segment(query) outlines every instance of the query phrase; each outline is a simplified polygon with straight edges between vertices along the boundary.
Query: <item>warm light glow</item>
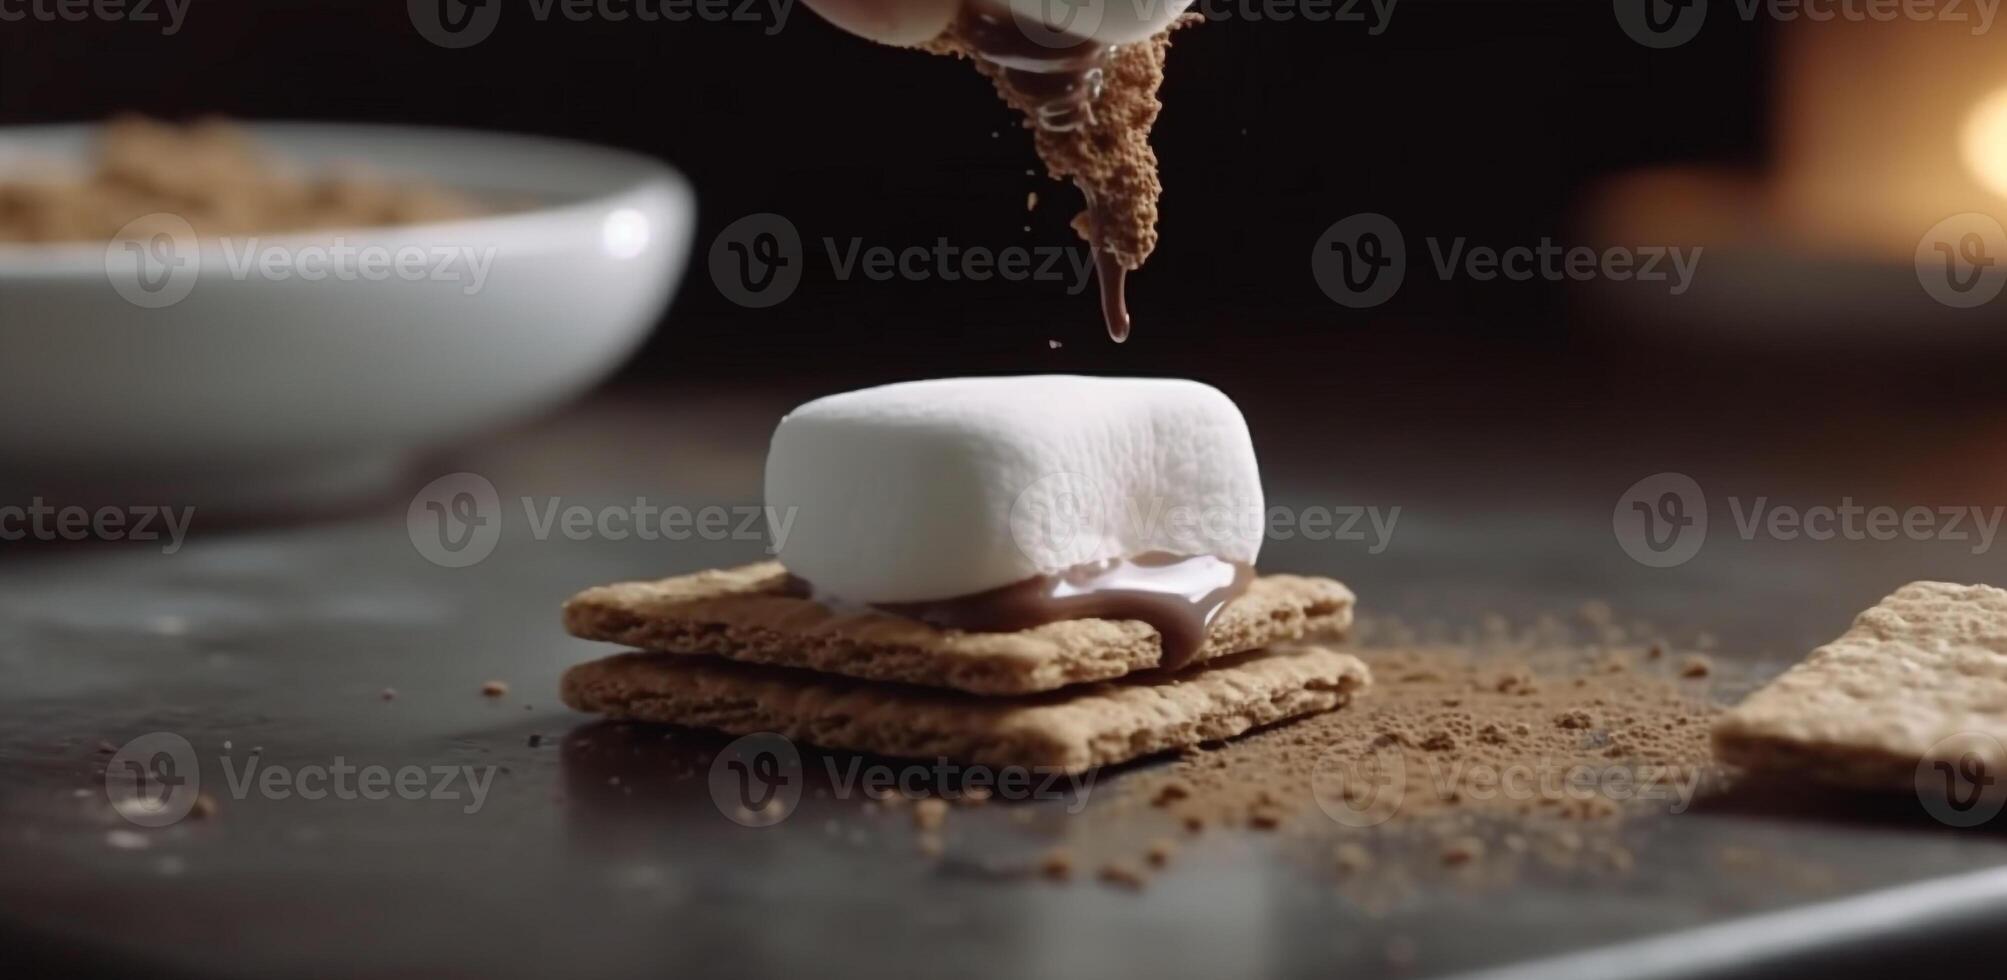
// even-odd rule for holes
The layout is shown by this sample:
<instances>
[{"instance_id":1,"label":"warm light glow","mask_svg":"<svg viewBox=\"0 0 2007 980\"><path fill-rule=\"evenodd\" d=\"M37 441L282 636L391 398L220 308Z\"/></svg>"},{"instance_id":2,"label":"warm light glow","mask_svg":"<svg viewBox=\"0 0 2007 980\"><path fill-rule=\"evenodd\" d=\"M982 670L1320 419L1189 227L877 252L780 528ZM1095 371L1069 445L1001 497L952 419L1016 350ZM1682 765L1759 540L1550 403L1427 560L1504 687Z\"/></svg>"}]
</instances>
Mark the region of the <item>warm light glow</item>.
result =
<instances>
[{"instance_id":1,"label":"warm light glow","mask_svg":"<svg viewBox=\"0 0 2007 980\"><path fill-rule=\"evenodd\" d=\"M1985 188L2007 198L2007 89L2001 89L1983 99L1972 111L1965 124L1962 142L1965 161L1972 174Z\"/></svg>"}]
</instances>

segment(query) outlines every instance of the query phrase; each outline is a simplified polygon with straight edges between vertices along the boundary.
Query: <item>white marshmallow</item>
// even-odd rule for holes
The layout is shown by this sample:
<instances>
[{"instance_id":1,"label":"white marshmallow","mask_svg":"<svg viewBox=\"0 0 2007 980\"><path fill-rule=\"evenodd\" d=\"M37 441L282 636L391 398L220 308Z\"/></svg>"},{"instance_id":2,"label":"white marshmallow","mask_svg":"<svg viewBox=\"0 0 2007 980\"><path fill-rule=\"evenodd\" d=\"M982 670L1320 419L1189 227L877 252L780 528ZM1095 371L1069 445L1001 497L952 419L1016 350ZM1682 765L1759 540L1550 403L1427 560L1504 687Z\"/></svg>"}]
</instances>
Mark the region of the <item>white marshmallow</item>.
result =
<instances>
[{"instance_id":1,"label":"white marshmallow","mask_svg":"<svg viewBox=\"0 0 2007 980\"><path fill-rule=\"evenodd\" d=\"M1188 380L1032 376L932 380L891 385L826 397L799 407L782 420L771 443L764 485L770 520L793 524L773 527L784 565L825 593L851 601L879 603L935 600L972 594L1086 563L1158 552L1253 563L1261 546L1264 510L1258 469L1246 422L1233 402L1213 387Z\"/></svg>"}]
</instances>

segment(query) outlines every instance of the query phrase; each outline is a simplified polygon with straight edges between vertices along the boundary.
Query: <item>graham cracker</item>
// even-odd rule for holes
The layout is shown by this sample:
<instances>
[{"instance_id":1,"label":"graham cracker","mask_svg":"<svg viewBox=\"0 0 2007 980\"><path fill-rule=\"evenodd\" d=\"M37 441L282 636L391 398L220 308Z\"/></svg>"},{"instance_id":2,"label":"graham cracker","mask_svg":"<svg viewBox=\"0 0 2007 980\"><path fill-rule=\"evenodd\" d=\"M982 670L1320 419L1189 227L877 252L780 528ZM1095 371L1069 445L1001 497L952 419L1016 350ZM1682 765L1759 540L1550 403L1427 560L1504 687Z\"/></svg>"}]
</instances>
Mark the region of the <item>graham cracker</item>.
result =
<instances>
[{"instance_id":1,"label":"graham cracker","mask_svg":"<svg viewBox=\"0 0 2007 980\"><path fill-rule=\"evenodd\" d=\"M1860 788L1914 792L1919 764L1944 752L1981 754L1987 773L2007 771L2000 747L2007 742L2007 590L1920 581L1905 586L1860 615L1841 638L1820 648L1717 721L1712 736L1723 760L1753 770L1788 772L1821 782ZM1956 735L1955 748L1939 748Z\"/></svg>"},{"instance_id":2,"label":"graham cracker","mask_svg":"<svg viewBox=\"0 0 2007 980\"><path fill-rule=\"evenodd\" d=\"M1014 766L1076 773L1206 741L1229 738L1264 725L1340 707L1371 681L1367 668L1356 657L1317 646L1289 646L1231 657L1182 673L1151 672L1029 697L1006 699L904 685L865 682L819 674L671 654L632 652L578 665L563 676L562 698L569 707L618 719L709 728L735 735L771 732L824 747L911 758L942 758L998 768Z\"/></svg>"},{"instance_id":3,"label":"graham cracker","mask_svg":"<svg viewBox=\"0 0 2007 980\"><path fill-rule=\"evenodd\" d=\"M1162 654L1158 631L1143 622L1091 619L1062 621L1015 633L984 633L943 630L919 621L869 609L839 609L789 592L787 571L775 561L648 582L626 583L587 589L564 605L565 628L574 636L671 654L707 654L745 662L799 668L866 679L951 688L981 694L1012 695L1041 692L1157 667ZM1341 584L1322 578L1273 575L1260 577L1216 616L1207 640L1189 664L1308 637L1340 634L1351 626L1354 595Z\"/></svg>"}]
</instances>

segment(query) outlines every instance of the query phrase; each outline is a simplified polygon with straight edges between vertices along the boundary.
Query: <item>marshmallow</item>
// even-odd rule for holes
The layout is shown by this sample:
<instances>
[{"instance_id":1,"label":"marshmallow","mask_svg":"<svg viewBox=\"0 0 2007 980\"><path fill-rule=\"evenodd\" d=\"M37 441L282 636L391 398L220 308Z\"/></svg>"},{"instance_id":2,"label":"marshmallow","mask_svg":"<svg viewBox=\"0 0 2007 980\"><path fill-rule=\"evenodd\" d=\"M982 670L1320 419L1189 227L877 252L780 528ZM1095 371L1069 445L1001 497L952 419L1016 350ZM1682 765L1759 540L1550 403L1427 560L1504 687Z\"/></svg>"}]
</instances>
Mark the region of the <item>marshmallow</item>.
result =
<instances>
[{"instance_id":1,"label":"marshmallow","mask_svg":"<svg viewBox=\"0 0 2007 980\"><path fill-rule=\"evenodd\" d=\"M1262 540L1263 496L1246 421L1230 399L1210 386L1188 380L1030 376L950 379L904 383L835 395L807 403L783 418L772 440L765 480L767 510L783 564L824 594L864 603L918 602L970 595L1087 563L1159 553L1254 563Z\"/></svg>"}]
</instances>

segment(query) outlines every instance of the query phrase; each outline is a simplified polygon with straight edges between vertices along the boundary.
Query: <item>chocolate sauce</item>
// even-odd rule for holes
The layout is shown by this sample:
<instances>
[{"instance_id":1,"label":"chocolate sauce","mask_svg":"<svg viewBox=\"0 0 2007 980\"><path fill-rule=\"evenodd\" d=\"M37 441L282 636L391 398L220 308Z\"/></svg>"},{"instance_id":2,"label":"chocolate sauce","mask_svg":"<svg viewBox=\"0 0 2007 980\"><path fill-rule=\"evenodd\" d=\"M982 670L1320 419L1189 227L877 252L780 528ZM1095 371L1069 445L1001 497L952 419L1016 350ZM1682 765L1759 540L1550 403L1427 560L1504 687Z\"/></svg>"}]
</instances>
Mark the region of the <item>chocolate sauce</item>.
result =
<instances>
[{"instance_id":1,"label":"chocolate sauce","mask_svg":"<svg viewBox=\"0 0 2007 980\"><path fill-rule=\"evenodd\" d=\"M1065 620L1092 618L1141 621L1156 629L1161 639L1160 666L1173 669L1185 666L1204 645L1212 622L1227 603L1245 592L1255 576L1250 566L1209 556L1189 557L1152 553L1133 558L1091 563L968 596L927 602L878 604L876 608L944 628L976 632L1014 632Z\"/></svg>"},{"instance_id":2,"label":"chocolate sauce","mask_svg":"<svg viewBox=\"0 0 2007 980\"><path fill-rule=\"evenodd\" d=\"M999 67L1002 83L1032 107L1031 116L1040 129L1069 133L1093 121L1095 104L1101 95L1106 64L1114 48L1105 43L1023 23L1010 12L979 0L966 0L953 30L975 56ZM1103 247L1104 207L1087 186L1076 181L1086 198L1090 237L1100 288L1103 316L1111 339L1120 344L1128 338L1131 322L1126 303L1127 269L1112 252Z\"/></svg>"}]
</instances>

